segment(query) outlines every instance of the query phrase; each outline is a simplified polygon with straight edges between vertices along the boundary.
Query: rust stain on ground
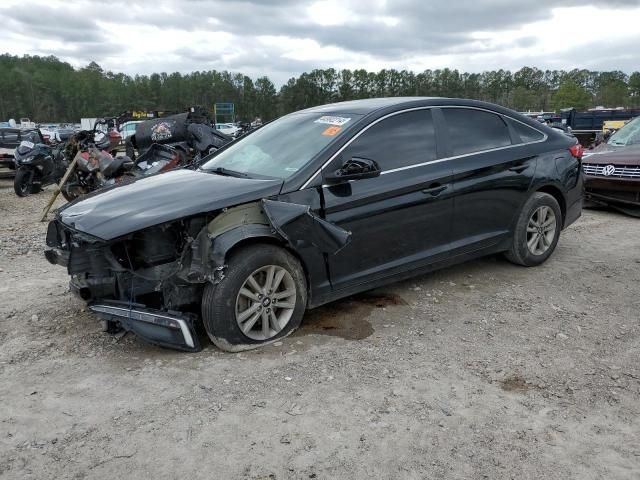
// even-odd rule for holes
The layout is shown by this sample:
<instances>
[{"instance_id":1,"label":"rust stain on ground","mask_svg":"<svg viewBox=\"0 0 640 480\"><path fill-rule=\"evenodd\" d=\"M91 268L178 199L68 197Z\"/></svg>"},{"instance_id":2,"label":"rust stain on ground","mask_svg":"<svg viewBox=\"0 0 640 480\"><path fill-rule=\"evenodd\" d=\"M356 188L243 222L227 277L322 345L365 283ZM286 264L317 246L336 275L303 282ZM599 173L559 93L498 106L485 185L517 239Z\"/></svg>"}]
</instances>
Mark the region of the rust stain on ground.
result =
<instances>
[{"instance_id":1,"label":"rust stain on ground","mask_svg":"<svg viewBox=\"0 0 640 480\"><path fill-rule=\"evenodd\" d=\"M399 295L384 293L370 292L352 296L326 305L310 311L305 315L302 326L295 335L300 336L314 334L336 336L348 340L360 340L368 337L375 331L366 319L375 308L385 308L391 306L408 305Z\"/></svg>"}]
</instances>

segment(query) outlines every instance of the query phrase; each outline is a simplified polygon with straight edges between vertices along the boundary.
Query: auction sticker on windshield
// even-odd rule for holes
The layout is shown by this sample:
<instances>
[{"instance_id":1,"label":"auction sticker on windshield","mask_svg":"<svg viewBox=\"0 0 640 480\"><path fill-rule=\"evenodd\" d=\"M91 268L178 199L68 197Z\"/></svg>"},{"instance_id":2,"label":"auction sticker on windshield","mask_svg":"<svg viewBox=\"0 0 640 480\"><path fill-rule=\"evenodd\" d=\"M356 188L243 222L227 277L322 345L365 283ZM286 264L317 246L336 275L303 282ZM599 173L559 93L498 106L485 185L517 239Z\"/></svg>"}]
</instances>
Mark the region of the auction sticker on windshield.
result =
<instances>
[{"instance_id":1,"label":"auction sticker on windshield","mask_svg":"<svg viewBox=\"0 0 640 480\"><path fill-rule=\"evenodd\" d=\"M337 126L331 126L327 128L322 132L322 135L327 136L334 136L341 131L342 128Z\"/></svg>"},{"instance_id":2,"label":"auction sticker on windshield","mask_svg":"<svg viewBox=\"0 0 640 480\"><path fill-rule=\"evenodd\" d=\"M345 117L333 116L323 116L314 121L316 123L325 124L337 126L341 126L345 124L350 121L350 118Z\"/></svg>"},{"instance_id":3,"label":"auction sticker on windshield","mask_svg":"<svg viewBox=\"0 0 640 480\"><path fill-rule=\"evenodd\" d=\"M28 148L32 148L36 145L32 142L28 141L22 141L20 144L20 146L23 146Z\"/></svg>"}]
</instances>

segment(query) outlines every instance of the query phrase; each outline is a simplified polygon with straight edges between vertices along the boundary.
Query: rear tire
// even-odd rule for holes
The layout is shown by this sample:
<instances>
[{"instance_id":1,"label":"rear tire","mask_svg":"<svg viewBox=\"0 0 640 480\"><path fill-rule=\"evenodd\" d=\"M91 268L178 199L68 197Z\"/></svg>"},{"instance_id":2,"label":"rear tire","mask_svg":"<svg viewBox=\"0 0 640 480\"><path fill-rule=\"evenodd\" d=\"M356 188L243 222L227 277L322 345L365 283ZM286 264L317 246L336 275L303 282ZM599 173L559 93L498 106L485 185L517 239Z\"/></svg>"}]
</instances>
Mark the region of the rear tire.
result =
<instances>
[{"instance_id":1,"label":"rear tire","mask_svg":"<svg viewBox=\"0 0 640 480\"><path fill-rule=\"evenodd\" d=\"M299 261L291 254L282 248L268 244L256 244L237 249L228 260L225 276L218 284L209 284L205 287L202 300L202 316L205 329L212 342L223 351L235 352L256 348L273 342L289 335L299 327L306 308L307 298L307 287L305 274Z\"/></svg>"},{"instance_id":2,"label":"rear tire","mask_svg":"<svg viewBox=\"0 0 640 480\"><path fill-rule=\"evenodd\" d=\"M32 181L33 172L23 168L19 168L16 172L14 179L14 190L17 196L21 197L25 197L29 195L32 191L33 186Z\"/></svg>"},{"instance_id":3,"label":"rear tire","mask_svg":"<svg viewBox=\"0 0 640 480\"><path fill-rule=\"evenodd\" d=\"M505 257L513 263L528 267L540 265L548 259L556 248L563 222L561 209L556 199L551 195L537 191L525 203L518 218L513 235L511 248L505 253Z\"/></svg>"}]
</instances>

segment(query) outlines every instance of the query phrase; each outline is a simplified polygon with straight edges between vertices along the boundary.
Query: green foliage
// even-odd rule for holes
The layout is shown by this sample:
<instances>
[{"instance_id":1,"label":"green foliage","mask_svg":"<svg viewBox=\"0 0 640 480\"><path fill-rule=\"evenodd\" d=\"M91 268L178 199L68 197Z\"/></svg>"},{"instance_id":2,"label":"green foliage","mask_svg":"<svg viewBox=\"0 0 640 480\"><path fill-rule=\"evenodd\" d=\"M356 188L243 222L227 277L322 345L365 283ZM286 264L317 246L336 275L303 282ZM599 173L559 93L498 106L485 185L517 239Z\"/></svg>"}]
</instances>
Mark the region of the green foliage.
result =
<instances>
[{"instance_id":1,"label":"green foliage","mask_svg":"<svg viewBox=\"0 0 640 480\"><path fill-rule=\"evenodd\" d=\"M78 122L80 118L114 115L131 110L186 111L189 106L200 105L212 110L215 102L235 102L237 118L244 120L252 120L258 115L264 120L269 120L278 115L278 97L274 84L265 76L254 81L243 75L217 71L195 72L185 75L178 73L155 73L149 76L141 75L132 76L105 71L94 61L84 68L76 69L54 57L0 55L0 121L12 118L28 117L37 122Z\"/></svg>"},{"instance_id":2,"label":"green foliage","mask_svg":"<svg viewBox=\"0 0 640 480\"><path fill-rule=\"evenodd\" d=\"M54 57L0 55L0 119L27 117L39 122L58 121L77 121L82 117L115 115L128 110L184 111L189 106L198 105L212 109L215 102L235 102L238 119L249 120L259 117L266 121L285 113L325 103L383 96L438 96L472 98L500 104L519 110L539 111L571 107L583 109L598 105L640 107L640 72L635 72L628 76L622 72L595 72L586 70L554 71L525 67L515 72L504 70L467 73L447 68L416 73L404 70L385 69L373 73L362 69L350 70L316 69L291 79L277 91L273 83L265 76L255 79L226 71L197 71L187 74L165 72L132 76L103 70L95 61L80 70Z\"/></svg>"},{"instance_id":3,"label":"green foliage","mask_svg":"<svg viewBox=\"0 0 640 480\"><path fill-rule=\"evenodd\" d=\"M552 105L554 109L570 108L572 107L581 110L586 109L592 102L592 98L588 91L583 87L570 78L563 80L558 89L553 93L552 100Z\"/></svg>"}]
</instances>

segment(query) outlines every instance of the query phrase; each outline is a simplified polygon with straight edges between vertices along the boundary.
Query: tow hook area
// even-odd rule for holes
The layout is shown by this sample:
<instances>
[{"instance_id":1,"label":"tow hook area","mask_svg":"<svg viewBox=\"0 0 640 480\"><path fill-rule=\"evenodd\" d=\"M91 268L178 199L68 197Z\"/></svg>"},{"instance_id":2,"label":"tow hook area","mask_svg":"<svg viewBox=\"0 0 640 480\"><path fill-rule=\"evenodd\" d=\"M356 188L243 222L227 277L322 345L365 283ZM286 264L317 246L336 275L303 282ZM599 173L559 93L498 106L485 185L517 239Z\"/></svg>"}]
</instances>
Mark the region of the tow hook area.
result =
<instances>
[{"instance_id":1,"label":"tow hook area","mask_svg":"<svg viewBox=\"0 0 640 480\"><path fill-rule=\"evenodd\" d=\"M195 328L196 315L172 311L167 312L148 308L140 304L117 301L103 301L89 305L90 310L98 314L100 319L110 322L116 322L124 329L132 332L146 341L159 346L193 352L201 351L201 346Z\"/></svg>"}]
</instances>

